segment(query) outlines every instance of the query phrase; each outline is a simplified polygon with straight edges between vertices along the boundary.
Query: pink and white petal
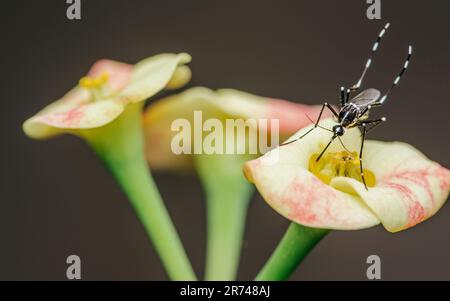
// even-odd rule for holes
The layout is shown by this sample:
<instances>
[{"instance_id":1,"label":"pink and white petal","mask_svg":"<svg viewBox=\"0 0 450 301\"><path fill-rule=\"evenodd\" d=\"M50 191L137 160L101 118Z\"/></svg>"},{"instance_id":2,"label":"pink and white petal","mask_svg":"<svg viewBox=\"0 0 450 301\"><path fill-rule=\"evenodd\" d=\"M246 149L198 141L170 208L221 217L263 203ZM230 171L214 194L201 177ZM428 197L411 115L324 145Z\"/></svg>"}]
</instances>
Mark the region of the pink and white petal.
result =
<instances>
[{"instance_id":1,"label":"pink and white petal","mask_svg":"<svg viewBox=\"0 0 450 301\"><path fill-rule=\"evenodd\" d=\"M35 115L42 115L55 112L64 112L82 105L86 104L90 102L90 95L88 91L82 88L75 87L64 95L63 97L46 106L46 107Z\"/></svg>"},{"instance_id":2,"label":"pink and white petal","mask_svg":"<svg viewBox=\"0 0 450 301\"><path fill-rule=\"evenodd\" d=\"M329 184L338 189L358 195L377 216L388 231L395 232L409 228L433 216L443 205L448 197L450 186L450 171L425 157L420 151L405 143L393 142L367 141L365 145L364 166L376 175L377 181L376 186L366 191L361 183L349 178L336 178Z\"/></svg>"},{"instance_id":3,"label":"pink and white petal","mask_svg":"<svg viewBox=\"0 0 450 301\"><path fill-rule=\"evenodd\" d=\"M318 116L322 106L314 106L294 103L286 100L263 97L240 91L231 89L220 89L216 91L221 95L222 100L219 104L223 110L234 116L240 116L244 118L259 118L271 120L275 119L279 121L279 130L282 137L289 135L312 123L306 115L315 121ZM326 109L322 116L323 120L333 114Z\"/></svg>"},{"instance_id":4,"label":"pink and white petal","mask_svg":"<svg viewBox=\"0 0 450 301\"><path fill-rule=\"evenodd\" d=\"M107 59L103 59L96 62L91 68L87 76L94 77L99 77L106 73L108 76L108 86L113 92L117 92L124 88L130 81L133 67L132 65L112 60Z\"/></svg>"},{"instance_id":5,"label":"pink and white petal","mask_svg":"<svg viewBox=\"0 0 450 301\"><path fill-rule=\"evenodd\" d=\"M120 93L119 96L125 99L129 102L138 102L143 101L159 92L169 84L174 76L179 76L176 81L178 86L180 86L180 79L189 80L190 76L186 77L184 72L181 74L176 72L178 68L191 61L191 57L186 53L182 53L178 54L161 54L143 60L136 64L133 69L130 82Z\"/></svg>"},{"instance_id":6,"label":"pink and white petal","mask_svg":"<svg viewBox=\"0 0 450 301\"><path fill-rule=\"evenodd\" d=\"M311 156L320 152L330 139L331 133L321 129L316 129L299 141L277 148L257 159L246 163L244 167L244 172L249 181L253 182L268 204L285 217L293 221L306 226L321 228L348 230L366 228L376 225L380 222L367 206L358 197L335 189L325 184L307 170L309 162ZM349 147L354 147L360 143L360 132L356 129L352 129L346 132L343 142ZM288 140L295 139L308 131L311 126L301 130ZM330 127L335 123L328 118L321 124L326 127ZM337 143L330 146L331 151L340 151L342 147Z\"/></svg>"},{"instance_id":7,"label":"pink and white petal","mask_svg":"<svg viewBox=\"0 0 450 301\"><path fill-rule=\"evenodd\" d=\"M45 113L39 114L25 121L23 128L24 132L30 137L38 139L42 139L47 138L66 132L77 130L87 129L100 127L110 122L120 115L124 109L124 105L117 101L111 100L103 100L105 101L96 102L82 105L62 110L58 106L58 110L49 110Z\"/></svg>"},{"instance_id":8,"label":"pink and white petal","mask_svg":"<svg viewBox=\"0 0 450 301\"><path fill-rule=\"evenodd\" d=\"M366 228L379 224L379 221L358 197L336 190L320 181L320 180L300 165L276 163L277 164L265 164L264 160L260 158L255 160L247 162L244 168L244 173L249 180L254 183L266 202L276 211L287 219L306 226L318 228L345 230L352 230Z\"/></svg>"},{"instance_id":9,"label":"pink and white petal","mask_svg":"<svg viewBox=\"0 0 450 301\"><path fill-rule=\"evenodd\" d=\"M85 89L76 86L68 92L60 99L56 101L49 105L40 112L43 113L45 109L49 109L53 110L53 108L59 107L59 110L63 110L64 106L76 106L84 104L89 103L91 98L91 94Z\"/></svg>"}]
</instances>

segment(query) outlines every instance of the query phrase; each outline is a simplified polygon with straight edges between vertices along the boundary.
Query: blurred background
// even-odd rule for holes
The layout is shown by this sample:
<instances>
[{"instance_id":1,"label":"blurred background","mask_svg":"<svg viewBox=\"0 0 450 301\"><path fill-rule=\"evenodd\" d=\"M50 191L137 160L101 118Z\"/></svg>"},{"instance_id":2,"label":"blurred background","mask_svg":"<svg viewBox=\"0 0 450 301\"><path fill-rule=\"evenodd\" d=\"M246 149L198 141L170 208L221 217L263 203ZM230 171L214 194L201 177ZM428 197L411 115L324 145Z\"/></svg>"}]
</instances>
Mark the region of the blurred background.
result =
<instances>
[{"instance_id":1,"label":"blurred background","mask_svg":"<svg viewBox=\"0 0 450 301\"><path fill-rule=\"evenodd\" d=\"M202 85L212 88L237 88L257 94L311 104L337 102L339 86L352 84L359 76L373 42L384 23L391 22L391 27L366 78L366 84L383 90L389 86L402 65L409 42L414 46L414 55L409 70L387 104L376 112L388 118L388 122L370 133L370 138L405 141L417 147L431 158L448 167L450 142L448 138L450 102L448 94L450 62L449 56L450 1L382 1L382 20L367 20L365 0L329 1L235 1L170 0L160 1L136 0L130 1L82 0L82 20L73 22L66 18L67 5L64 0L32 1L10 1L1 2L1 90L1 125L0 280L65 280L67 255L76 254L81 257L83 280L164 280L166 276L152 247L125 196L98 160L82 141L69 135L42 142L27 139L21 129L22 122L72 87L97 58L110 58L132 63L151 55L163 52L188 52L194 57L191 66L194 76L190 86ZM450 208L447 204L433 219L404 232L392 235L380 227L361 231L331 232L307 258L291 279L296 280L366 280L366 258L372 254L380 255L382 263L382 280L450 280ZM159 173L154 175L196 271L202 276L205 243L204 198L198 178ZM289 223L276 213L256 194L250 207L239 275L240 280L252 279L271 253Z\"/></svg>"}]
</instances>

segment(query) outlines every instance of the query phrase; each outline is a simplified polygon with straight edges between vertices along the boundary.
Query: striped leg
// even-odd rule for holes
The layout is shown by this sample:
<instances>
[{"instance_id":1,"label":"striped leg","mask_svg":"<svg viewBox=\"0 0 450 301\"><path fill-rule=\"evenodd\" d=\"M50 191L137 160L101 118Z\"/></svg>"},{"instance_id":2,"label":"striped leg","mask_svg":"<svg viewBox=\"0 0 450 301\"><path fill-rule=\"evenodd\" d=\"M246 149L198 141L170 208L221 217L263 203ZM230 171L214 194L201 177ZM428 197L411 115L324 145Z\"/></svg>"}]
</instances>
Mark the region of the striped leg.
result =
<instances>
[{"instance_id":1,"label":"striped leg","mask_svg":"<svg viewBox=\"0 0 450 301\"><path fill-rule=\"evenodd\" d=\"M360 172L362 180L366 190L368 190L364 176L363 169L363 161L362 159L364 142L365 138L366 130L366 125L362 125L362 140L359 154L360 168Z\"/></svg>"},{"instance_id":2,"label":"striped leg","mask_svg":"<svg viewBox=\"0 0 450 301\"><path fill-rule=\"evenodd\" d=\"M412 53L412 48L411 44L408 48L408 52L407 57L401 70L397 77L395 79L392 85L391 86L378 102L373 105L382 105L386 100L389 95L393 89L393 88L399 84L401 78L405 72L408 67Z\"/></svg>"},{"instance_id":3,"label":"striped leg","mask_svg":"<svg viewBox=\"0 0 450 301\"><path fill-rule=\"evenodd\" d=\"M366 73L370 67L372 62L372 58L374 54L377 50L386 31L389 27L390 25L388 22L380 32L371 50L370 56L369 57L366 63L362 73L360 77L356 83L347 91L349 92L353 92L358 90L359 89L366 74Z\"/></svg>"}]
</instances>

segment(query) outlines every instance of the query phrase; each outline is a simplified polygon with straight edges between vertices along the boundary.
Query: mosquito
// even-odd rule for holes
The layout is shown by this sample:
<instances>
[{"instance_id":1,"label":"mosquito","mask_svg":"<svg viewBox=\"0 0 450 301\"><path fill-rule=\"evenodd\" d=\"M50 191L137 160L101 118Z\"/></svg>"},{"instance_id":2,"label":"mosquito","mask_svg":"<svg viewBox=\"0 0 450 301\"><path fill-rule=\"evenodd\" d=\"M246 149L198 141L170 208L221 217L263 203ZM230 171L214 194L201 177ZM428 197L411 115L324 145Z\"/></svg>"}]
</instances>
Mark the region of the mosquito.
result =
<instances>
[{"instance_id":1,"label":"mosquito","mask_svg":"<svg viewBox=\"0 0 450 301\"><path fill-rule=\"evenodd\" d=\"M408 47L407 57L401 70L389 88L380 99L381 94L379 90L371 88L365 90L353 97L351 95L359 91L365 76L372 63L372 58L379 47L380 43L390 24L388 22L379 34L372 48L368 59L361 75L357 82L349 88L340 87L340 107L338 112L330 105L326 101L323 105L314 126L304 134L295 140L280 145L283 146L295 142L301 139L318 127L333 133L329 142L317 158L316 161L317 163L334 140L338 138L344 148L346 149L340 138L345 134L345 130L355 127L360 127L362 140L359 153L360 171L361 177L366 190L368 190L364 176L362 159L365 136L370 131L380 124L386 121L385 117L374 119L369 119L369 114L372 108L382 106L391 93L394 87L398 85L409 64L412 53L412 45ZM337 123L330 130L319 125L322 114L325 108L328 108L334 116Z\"/></svg>"}]
</instances>

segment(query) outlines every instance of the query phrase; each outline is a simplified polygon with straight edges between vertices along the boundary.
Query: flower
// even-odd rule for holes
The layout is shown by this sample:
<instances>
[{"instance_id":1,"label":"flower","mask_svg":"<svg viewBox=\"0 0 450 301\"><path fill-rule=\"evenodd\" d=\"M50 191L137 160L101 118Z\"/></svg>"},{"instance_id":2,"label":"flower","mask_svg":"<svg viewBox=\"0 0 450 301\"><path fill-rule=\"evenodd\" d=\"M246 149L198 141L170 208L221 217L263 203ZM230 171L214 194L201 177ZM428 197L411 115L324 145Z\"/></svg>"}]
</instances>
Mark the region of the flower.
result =
<instances>
[{"instance_id":1,"label":"flower","mask_svg":"<svg viewBox=\"0 0 450 301\"><path fill-rule=\"evenodd\" d=\"M176 280L195 280L196 276L185 252L177 233L149 171L144 154L144 145L142 123L142 110L145 100L165 88L178 88L190 80L190 69L183 64L190 62L190 56L184 52L180 54L161 54L143 60L134 66L110 60L101 60L94 64L87 75L79 80L79 84L59 100L48 106L25 122L23 126L24 132L32 138L41 139L52 137L64 133L69 133L82 137L102 160L114 176L128 197L157 252L170 278Z\"/></svg>"},{"instance_id":2,"label":"flower","mask_svg":"<svg viewBox=\"0 0 450 301\"><path fill-rule=\"evenodd\" d=\"M268 120L268 136L272 134L270 123L274 120L279 120L279 136L286 138L300 128L311 122L306 115L315 116L320 110L322 106L312 106L294 103L284 100L258 96L248 93L231 89L220 89L215 91L202 87L194 87L178 95L173 95L151 104L147 109L144 115L144 122L147 148L147 158L153 170L167 170L184 171L193 169L193 156L175 154L171 149L171 142L177 133L171 130L171 125L175 119L186 119L193 125L194 111L201 111L203 120L214 118L220 119L225 125L225 119L239 119ZM236 143L248 143L243 140Z\"/></svg>"},{"instance_id":3,"label":"flower","mask_svg":"<svg viewBox=\"0 0 450 301\"><path fill-rule=\"evenodd\" d=\"M80 79L79 84L60 99L46 107L41 111L26 121L23 126L25 132L29 137L40 139L51 137L63 133L72 133L76 134L80 131L102 127L111 122L121 115L129 104L141 102L154 95L164 88L174 88L184 85L190 78L190 72L188 67L183 65L191 60L190 56L184 52L180 54L161 54L142 60L134 66L116 61L104 59L96 62L91 68L87 76Z\"/></svg>"},{"instance_id":4,"label":"flower","mask_svg":"<svg viewBox=\"0 0 450 301\"><path fill-rule=\"evenodd\" d=\"M290 135L297 128L309 122L304 113L314 115L319 112L320 107L296 104L286 101L262 97L235 90L225 89L214 91L201 87L196 87L176 95L170 96L150 105L144 115L144 122L146 141L147 158L153 170L196 171L205 190L207 207L207 242L205 280L234 280L237 270L247 209L253 190L252 186L243 178L242 167L247 160L257 157L257 152L249 152L253 143L249 135L230 137L228 128L224 130L230 120L268 120L264 131L258 132L260 141L267 133L274 143L276 134L271 129L279 130L269 124L272 119L279 119L279 129L282 136ZM187 135L193 134L193 139L186 137L188 141L194 142L193 150L197 144L204 148L193 155L189 146L187 154L175 154L172 148L174 139L179 133L172 131L174 122L185 120L189 128ZM208 121L216 121L214 126L222 140L218 138L215 143L221 145L218 152L212 152L210 146L196 140L205 138L204 143L211 134L212 127L205 132L203 130ZM220 150L225 151L230 145L241 146L245 146L242 153L221 154ZM254 123L252 129L259 128L260 124ZM200 114L200 120L200 125L196 117ZM196 133L200 128L200 138Z\"/></svg>"},{"instance_id":5,"label":"flower","mask_svg":"<svg viewBox=\"0 0 450 301\"><path fill-rule=\"evenodd\" d=\"M361 140L359 130L355 128L346 131L341 141L350 152L343 149L342 145L336 140L322 158L317 163L316 158L330 140L332 134L320 128L316 129L302 139L274 150L262 157L245 163L244 172L248 180L254 183L267 203L281 215L296 223L313 228L352 230L370 227L381 223L389 232L397 232L411 227L434 215L444 204L449 194L450 178L450 171L427 158L415 148L403 142L384 142L368 140L364 142L363 165L369 186L367 191L361 181L359 161L355 150L359 151ZM274 164L267 163L263 158L270 155L278 150L278 161ZM330 118L320 123L323 127L330 128L335 124ZM312 127L312 125L297 132L290 140L300 136Z\"/></svg>"}]
</instances>

